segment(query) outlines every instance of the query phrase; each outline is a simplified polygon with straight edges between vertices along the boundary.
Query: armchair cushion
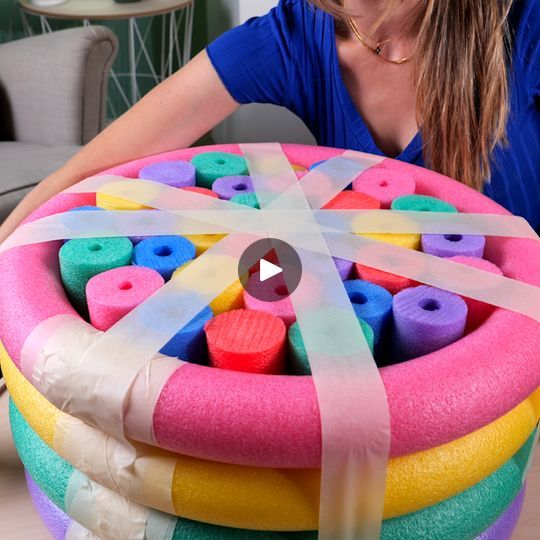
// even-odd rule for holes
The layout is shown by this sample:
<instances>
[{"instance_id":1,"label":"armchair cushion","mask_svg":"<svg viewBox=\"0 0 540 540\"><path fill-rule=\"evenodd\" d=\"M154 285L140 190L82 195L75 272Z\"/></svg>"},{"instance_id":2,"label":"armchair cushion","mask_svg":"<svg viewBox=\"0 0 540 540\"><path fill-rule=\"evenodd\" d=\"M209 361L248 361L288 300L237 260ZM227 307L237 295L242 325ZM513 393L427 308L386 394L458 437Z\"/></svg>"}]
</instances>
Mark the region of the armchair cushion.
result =
<instances>
[{"instance_id":1,"label":"armchair cushion","mask_svg":"<svg viewBox=\"0 0 540 540\"><path fill-rule=\"evenodd\" d=\"M13 140L30 144L61 145L84 145L104 127L108 73L117 51L117 39L111 31L104 27L94 26L75 28L37 36L0 45L0 108L0 117L4 123L4 131Z\"/></svg>"}]
</instances>

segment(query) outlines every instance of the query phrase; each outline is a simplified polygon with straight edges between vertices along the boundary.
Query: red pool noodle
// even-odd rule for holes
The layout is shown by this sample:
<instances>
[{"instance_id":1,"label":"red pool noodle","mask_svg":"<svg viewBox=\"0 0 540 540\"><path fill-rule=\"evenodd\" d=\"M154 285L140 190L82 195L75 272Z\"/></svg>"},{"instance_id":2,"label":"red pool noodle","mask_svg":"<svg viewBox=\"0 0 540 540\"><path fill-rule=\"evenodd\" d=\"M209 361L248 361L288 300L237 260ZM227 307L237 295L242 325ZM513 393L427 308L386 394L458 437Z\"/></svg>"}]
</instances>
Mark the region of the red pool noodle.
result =
<instances>
[{"instance_id":1,"label":"red pool noodle","mask_svg":"<svg viewBox=\"0 0 540 540\"><path fill-rule=\"evenodd\" d=\"M211 366L236 371L254 373L276 374L284 372L286 330L283 321L274 315L267 312L240 309L222 313L209 321L205 327Z\"/></svg>"}]
</instances>

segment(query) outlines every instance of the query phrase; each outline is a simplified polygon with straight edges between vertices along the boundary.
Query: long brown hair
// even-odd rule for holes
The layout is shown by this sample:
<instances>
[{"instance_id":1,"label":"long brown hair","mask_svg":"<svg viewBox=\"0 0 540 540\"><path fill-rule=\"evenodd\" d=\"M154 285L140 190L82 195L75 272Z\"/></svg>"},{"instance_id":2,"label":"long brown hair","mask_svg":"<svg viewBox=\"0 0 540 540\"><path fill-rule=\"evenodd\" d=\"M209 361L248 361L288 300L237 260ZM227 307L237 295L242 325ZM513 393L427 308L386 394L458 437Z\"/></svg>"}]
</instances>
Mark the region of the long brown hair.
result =
<instances>
[{"instance_id":1,"label":"long brown hair","mask_svg":"<svg viewBox=\"0 0 540 540\"><path fill-rule=\"evenodd\" d=\"M480 191L491 174L490 159L496 145L506 143L506 128L509 110L508 41L509 36L507 20L512 0L419 0L412 24L417 34L414 57L417 119L423 137L426 166L456 179ZM355 14L346 11L339 0L310 0L312 4L334 15L338 21ZM389 0L380 12L384 18L401 0Z\"/></svg>"}]
</instances>

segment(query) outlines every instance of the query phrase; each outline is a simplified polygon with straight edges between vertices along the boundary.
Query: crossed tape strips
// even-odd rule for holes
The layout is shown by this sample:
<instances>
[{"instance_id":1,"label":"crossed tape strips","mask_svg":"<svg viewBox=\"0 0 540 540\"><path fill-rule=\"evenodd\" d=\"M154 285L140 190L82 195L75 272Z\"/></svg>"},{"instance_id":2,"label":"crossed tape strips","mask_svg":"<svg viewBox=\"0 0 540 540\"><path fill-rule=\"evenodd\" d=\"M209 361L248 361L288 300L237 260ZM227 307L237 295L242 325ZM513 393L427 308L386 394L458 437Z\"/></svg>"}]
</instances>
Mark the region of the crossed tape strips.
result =
<instances>
[{"instance_id":1,"label":"crossed tape strips","mask_svg":"<svg viewBox=\"0 0 540 540\"><path fill-rule=\"evenodd\" d=\"M47 396L65 411L120 438L124 438L124 406L134 380L173 335L238 278L237 263L245 248L263 235L288 241L299 252L305 276L291 297L310 361L320 407L323 438L320 539L377 538L381 520L390 435L388 404L378 372L332 260L332 255L406 277L530 316L540 322L540 288L422 253L349 234L355 233L482 234L539 240L525 220L514 216L377 211L319 210L366 169L382 161L377 157L349 151L320 165L299 181L278 144L241 145L262 210L253 209L147 181L105 176L93 177L70 188L67 193L99 192L162 211L140 210L128 212L78 212L51 216L21 226L0 248L0 253L17 246L59 239L107 236L137 236L229 233L145 302L93 342L82 356L64 365L39 365L43 378L36 386L47 386ZM88 407L85 392L77 392L83 377L87 386L99 391L103 408Z\"/></svg>"}]
</instances>

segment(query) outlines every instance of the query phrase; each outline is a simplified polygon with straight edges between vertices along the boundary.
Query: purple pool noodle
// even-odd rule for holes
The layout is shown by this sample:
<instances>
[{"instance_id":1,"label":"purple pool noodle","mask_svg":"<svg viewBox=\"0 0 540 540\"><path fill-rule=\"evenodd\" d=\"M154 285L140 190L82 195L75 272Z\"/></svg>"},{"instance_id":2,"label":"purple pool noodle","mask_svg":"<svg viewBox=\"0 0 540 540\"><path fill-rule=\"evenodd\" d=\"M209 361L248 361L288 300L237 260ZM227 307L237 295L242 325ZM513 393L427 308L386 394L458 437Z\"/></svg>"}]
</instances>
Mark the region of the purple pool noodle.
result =
<instances>
[{"instance_id":1,"label":"purple pool noodle","mask_svg":"<svg viewBox=\"0 0 540 540\"><path fill-rule=\"evenodd\" d=\"M353 266L353 262L347 260L334 257L333 259L342 281L349 279L352 271Z\"/></svg>"},{"instance_id":2,"label":"purple pool noodle","mask_svg":"<svg viewBox=\"0 0 540 540\"><path fill-rule=\"evenodd\" d=\"M157 162L142 168L139 172L138 177L142 179L150 180L173 187L186 187L195 186L196 178L196 172L195 168L190 162L184 161L166 161L164 162Z\"/></svg>"},{"instance_id":3,"label":"purple pool noodle","mask_svg":"<svg viewBox=\"0 0 540 540\"><path fill-rule=\"evenodd\" d=\"M460 339L464 333L468 310L465 301L458 295L439 289L423 285L403 290L394 297L393 307L394 323L394 345L398 358L407 359L415 358L438 350Z\"/></svg>"},{"instance_id":4,"label":"purple pool noodle","mask_svg":"<svg viewBox=\"0 0 540 540\"><path fill-rule=\"evenodd\" d=\"M478 536L477 536L475 540L510 540L519 519L524 500L526 488L524 487L503 514L485 531Z\"/></svg>"},{"instance_id":5,"label":"purple pool noodle","mask_svg":"<svg viewBox=\"0 0 540 540\"><path fill-rule=\"evenodd\" d=\"M435 235L430 234L422 235L422 251L426 253L440 257L467 256L481 258L483 257L486 240L484 236L478 235L439 234Z\"/></svg>"},{"instance_id":6,"label":"purple pool noodle","mask_svg":"<svg viewBox=\"0 0 540 540\"><path fill-rule=\"evenodd\" d=\"M235 176L226 176L216 179L212 186L212 190L217 194L220 199L228 200L237 195L254 192L253 184L249 176L233 175Z\"/></svg>"},{"instance_id":7,"label":"purple pool noodle","mask_svg":"<svg viewBox=\"0 0 540 540\"><path fill-rule=\"evenodd\" d=\"M47 497L31 477L29 473L25 471L25 475L28 488L32 501L42 520L53 537L57 540L64 540L68 528L71 522L71 518L60 509Z\"/></svg>"}]
</instances>

